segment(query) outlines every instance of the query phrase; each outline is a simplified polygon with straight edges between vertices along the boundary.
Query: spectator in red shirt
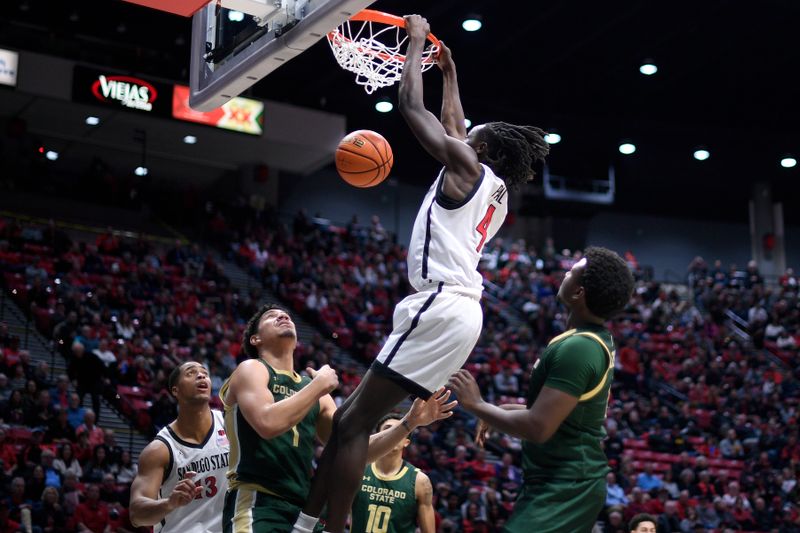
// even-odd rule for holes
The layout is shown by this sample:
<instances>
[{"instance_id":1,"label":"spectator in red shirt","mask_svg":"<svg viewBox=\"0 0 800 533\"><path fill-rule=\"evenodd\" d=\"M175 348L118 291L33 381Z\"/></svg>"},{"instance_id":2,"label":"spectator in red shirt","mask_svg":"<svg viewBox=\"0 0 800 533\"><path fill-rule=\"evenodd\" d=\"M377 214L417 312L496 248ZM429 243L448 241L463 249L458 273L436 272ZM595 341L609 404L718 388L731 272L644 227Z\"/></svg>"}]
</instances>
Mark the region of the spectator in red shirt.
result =
<instances>
[{"instance_id":1,"label":"spectator in red shirt","mask_svg":"<svg viewBox=\"0 0 800 533\"><path fill-rule=\"evenodd\" d=\"M16 450L13 444L6 442L6 435L5 430L0 427L0 459L2 462L2 468L6 473L10 473L16 466L17 457L16 456Z\"/></svg>"},{"instance_id":2,"label":"spectator in red shirt","mask_svg":"<svg viewBox=\"0 0 800 533\"><path fill-rule=\"evenodd\" d=\"M472 473L472 477L482 482L486 482L487 480L495 475L495 467L485 461L486 454L485 450L479 449L476 454L475 459L468 464L468 468Z\"/></svg>"},{"instance_id":3,"label":"spectator in red shirt","mask_svg":"<svg viewBox=\"0 0 800 533\"><path fill-rule=\"evenodd\" d=\"M74 517L75 526L78 533L111 533L108 505L99 500L100 491L98 486L94 484L90 484L86 489L86 497L85 501L77 506Z\"/></svg>"},{"instance_id":4,"label":"spectator in red shirt","mask_svg":"<svg viewBox=\"0 0 800 533\"><path fill-rule=\"evenodd\" d=\"M102 429L95 425L96 420L96 416L93 410L87 409L84 415L84 424L81 424L76 430L76 435L79 436L84 432L88 434L88 440L89 444L92 448L105 443L105 435Z\"/></svg>"}]
</instances>

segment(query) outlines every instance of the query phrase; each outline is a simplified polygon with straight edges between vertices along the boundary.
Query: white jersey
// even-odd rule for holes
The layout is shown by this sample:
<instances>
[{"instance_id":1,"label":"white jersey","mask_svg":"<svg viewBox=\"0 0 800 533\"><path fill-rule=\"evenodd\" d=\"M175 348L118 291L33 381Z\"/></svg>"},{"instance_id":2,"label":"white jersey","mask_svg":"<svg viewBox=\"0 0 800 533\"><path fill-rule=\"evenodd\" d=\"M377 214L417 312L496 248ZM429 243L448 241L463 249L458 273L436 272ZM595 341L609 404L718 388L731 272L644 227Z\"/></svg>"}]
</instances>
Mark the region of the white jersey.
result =
<instances>
[{"instance_id":1,"label":"white jersey","mask_svg":"<svg viewBox=\"0 0 800 533\"><path fill-rule=\"evenodd\" d=\"M186 472L191 471L196 473L193 479L202 489L200 495L192 502L171 512L159 523L154 526L154 533L221 533L223 505L228 485L226 474L229 460L229 444L225 431L223 414L219 411L212 410L213 425L202 444L188 443L176 435L169 425L160 430L156 437L166 445L171 458L160 491L160 497L167 498Z\"/></svg>"},{"instance_id":2,"label":"white jersey","mask_svg":"<svg viewBox=\"0 0 800 533\"><path fill-rule=\"evenodd\" d=\"M442 191L445 169L442 170L425 197L415 220L407 257L409 282L418 291L425 290L440 282L465 288L472 292L482 292L482 277L477 270L483 246L495 235L502 225L508 212L508 197L506 185L488 166L482 164L482 175L469 195L462 202L454 202L445 197Z\"/></svg>"}]
</instances>

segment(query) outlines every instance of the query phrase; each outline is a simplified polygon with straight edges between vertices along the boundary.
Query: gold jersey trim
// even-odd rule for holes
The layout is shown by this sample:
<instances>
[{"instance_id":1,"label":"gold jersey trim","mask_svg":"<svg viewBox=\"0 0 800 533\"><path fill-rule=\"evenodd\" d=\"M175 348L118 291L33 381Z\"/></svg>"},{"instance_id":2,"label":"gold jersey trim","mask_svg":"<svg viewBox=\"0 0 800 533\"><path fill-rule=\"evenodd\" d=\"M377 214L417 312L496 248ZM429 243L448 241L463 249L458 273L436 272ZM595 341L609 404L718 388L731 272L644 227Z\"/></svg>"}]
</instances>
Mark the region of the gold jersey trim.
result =
<instances>
[{"instance_id":1,"label":"gold jersey trim","mask_svg":"<svg viewBox=\"0 0 800 533\"><path fill-rule=\"evenodd\" d=\"M408 470L408 466L404 465L397 474L386 476L381 474L377 469L375 463L371 463L371 469L376 478L382 481L395 481L401 478L406 474Z\"/></svg>"}]
</instances>

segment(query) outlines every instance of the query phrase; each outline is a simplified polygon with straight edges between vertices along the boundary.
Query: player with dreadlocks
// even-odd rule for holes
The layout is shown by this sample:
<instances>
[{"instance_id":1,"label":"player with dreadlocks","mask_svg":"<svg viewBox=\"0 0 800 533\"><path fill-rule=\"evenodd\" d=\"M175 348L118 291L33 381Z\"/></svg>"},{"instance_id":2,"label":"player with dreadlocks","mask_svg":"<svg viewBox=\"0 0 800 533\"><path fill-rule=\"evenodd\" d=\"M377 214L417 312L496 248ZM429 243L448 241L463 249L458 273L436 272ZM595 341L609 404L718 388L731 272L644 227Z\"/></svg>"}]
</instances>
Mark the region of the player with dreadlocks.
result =
<instances>
[{"instance_id":1,"label":"player with dreadlocks","mask_svg":"<svg viewBox=\"0 0 800 533\"><path fill-rule=\"evenodd\" d=\"M477 269L483 247L500 229L508 210L508 190L531 180L534 174L533 166L548 154L548 146L540 129L495 122L476 127L466 134L454 63L449 49L443 45L438 61L444 80L441 122L424 107L422 78L420 68L404 68L398 96L400 111L414 134L428 153L442 164L443 168L424 199L414 225L407 257L409 282L418 291L397 304L394 312L392 333L360 385L336 413L333 433L322 456L309 499L295 525L294 533L306 533L312 530L324 505L328 507L326 531L341 533L365 468L367 447L371 430L379 420L408 394L427 399L446 382L450 375L462 366L478 340L482 326L482 278ZM409 37L406 65L418 65L429 28L427 21L418 15L405 17L405 27Z\"/></svg>"}]
</instances>

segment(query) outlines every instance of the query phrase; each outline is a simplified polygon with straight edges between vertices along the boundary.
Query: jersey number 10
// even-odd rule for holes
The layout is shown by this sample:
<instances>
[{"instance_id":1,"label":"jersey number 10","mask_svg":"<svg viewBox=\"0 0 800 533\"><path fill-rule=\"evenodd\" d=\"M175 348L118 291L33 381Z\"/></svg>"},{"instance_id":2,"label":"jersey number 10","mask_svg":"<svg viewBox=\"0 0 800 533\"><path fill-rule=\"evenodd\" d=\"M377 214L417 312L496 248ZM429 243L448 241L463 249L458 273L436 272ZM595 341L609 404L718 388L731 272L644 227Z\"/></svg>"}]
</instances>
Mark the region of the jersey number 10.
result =
<instances>
[{"instance_id":1,"label":"jersey number 10","mask_svg":"<svg viewBox=\"0 0 800 533\"><path fill-rule=\"evenodd\" d=\"M372 504L368 506L369 515L365 533L386 533L388 529L391 512L391 508L387 506L379 506Z\"/></svg>"}]
</instances>

